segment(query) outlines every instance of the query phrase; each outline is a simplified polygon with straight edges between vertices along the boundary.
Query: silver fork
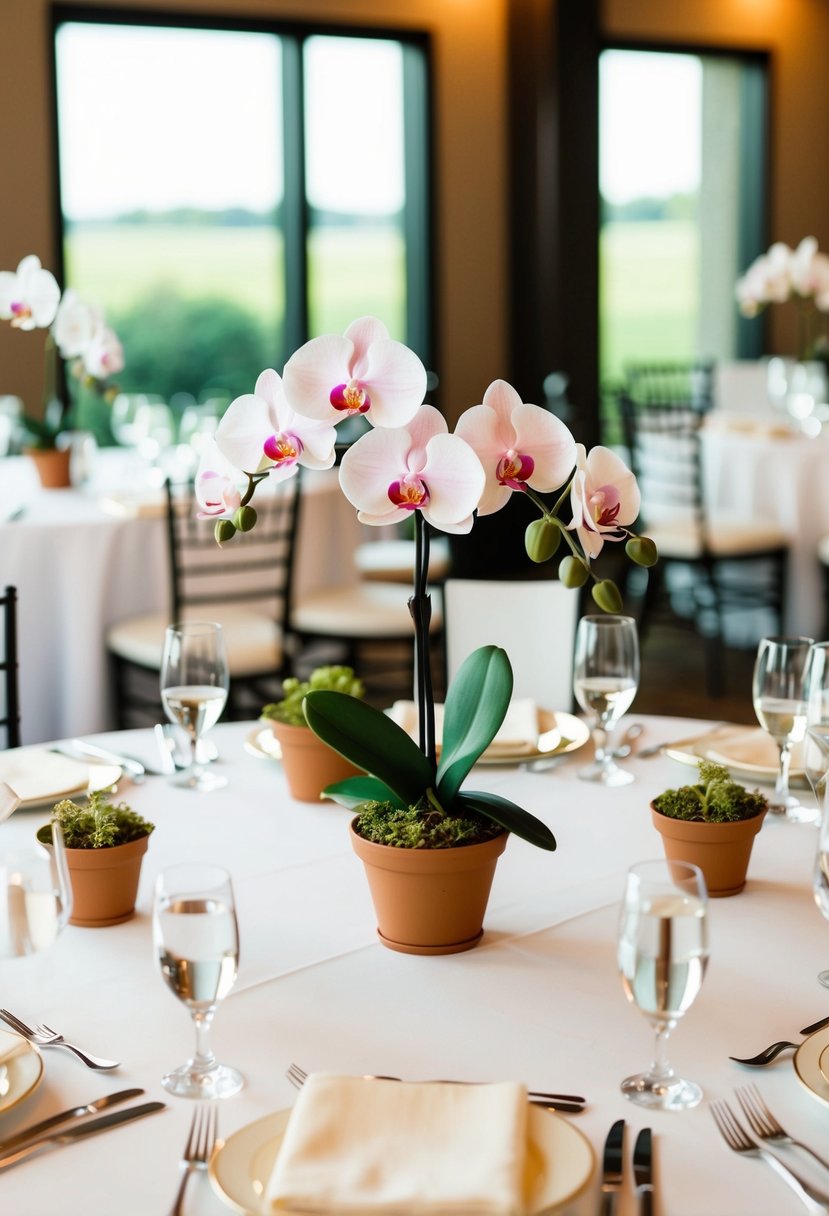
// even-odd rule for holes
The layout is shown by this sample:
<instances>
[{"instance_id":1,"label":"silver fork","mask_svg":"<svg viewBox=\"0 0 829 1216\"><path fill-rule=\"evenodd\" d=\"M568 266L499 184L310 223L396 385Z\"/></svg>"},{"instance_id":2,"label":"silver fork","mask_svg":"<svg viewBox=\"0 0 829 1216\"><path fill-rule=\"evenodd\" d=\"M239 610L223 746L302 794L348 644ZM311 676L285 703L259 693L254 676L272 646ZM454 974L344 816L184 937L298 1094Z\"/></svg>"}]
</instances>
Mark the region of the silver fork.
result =
<instances>
[{"instance_id":1,"label":"silver fork","mask_svg":"<svg viewBox=\"0 0 829 1216\"><path fill-rule=\"evenodd\" d=\"M176 1197L169 1216L183 1216L184 1209L183 1204L188 1181L193 1172L207 1167L215 1146L217 1135L217 1112L215 1107L204 1104L197 1107L194 1112L189 1134L180 1164L182 1176Z\"/></svg>"},{"instance_id":2,"label":"silver fork","mask_svg":"<svg viewBox=\"0 0 829 1216\"><path fill-rule=\"evenodd\" d=\"M0 1009L0 1019L29 1041L40 1047L54 1046L63 1047L72 1052L90 1068L98 1070L108 1070L120 1067L120 1062L103 1059L92 1055L66 1040L63 1036L43 1024L37 1024L33 1029L5 1009Z\"/></svg>"},{"instance_id":3,"label":"silver fork","mask_svg":"<svg viewBox=\"0 0 829 1216\"><path fill-rule=\"evenodd\" d=\"M586 1101L583 1097L575 1095L553 1094L536 1091L528 1091L528 1099L531 1104L551 1107L565 1113L578 1113L583 1110ZM308 1076L307 1072L293 1062L286 1071L286 1078L297 1088L301 1088ZM364 1078L395 1081L401 1081L402 1078L384 1075L373 1075ZM443 1082L454 1084L472 1084L469 1082Z\"/></svg>"},{"instance_id":4,"label":"silver fork","mask_svg":"<svg viewBox=\"0 0 829 1216\"><path fill-rule=\"evenodd\" d=\"M809 1210L816 1216L825 1216L829 1209L829 1197L813 1188L809 1183L768 1150L761 1147L749 1137L729 1106L724 1100L711 1102L710 1110L718 1129L729 1147L737 1153L758 1157L768 1163L798 1195Z\"/></svg>"},{"instance_id":5,"label":"silver fork","mask_svg":"<svg viewBox=\"0 0 829 1216\"><path fill-rule=\"evenodd\" d=\"M771 1112L755 1085L735 1089L736 1095L753 1132L761 1139L774 1144L785 1144L797 1147L806 1152L825 1169L829 1169L829 1163L806 1145L790 1136Z\"/></svg>"}]
</instances>

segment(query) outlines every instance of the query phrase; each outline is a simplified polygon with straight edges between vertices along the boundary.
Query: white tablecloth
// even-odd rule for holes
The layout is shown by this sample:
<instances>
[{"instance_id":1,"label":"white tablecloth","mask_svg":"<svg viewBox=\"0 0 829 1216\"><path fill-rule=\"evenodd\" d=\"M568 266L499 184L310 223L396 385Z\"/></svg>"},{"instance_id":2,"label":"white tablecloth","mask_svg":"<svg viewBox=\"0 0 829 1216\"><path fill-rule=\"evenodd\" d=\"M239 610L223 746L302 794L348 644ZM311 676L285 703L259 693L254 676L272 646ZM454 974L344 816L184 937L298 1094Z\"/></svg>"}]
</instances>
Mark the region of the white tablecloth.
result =
<instances>
[{"instance_id":1,"label":"white tablecloth","mask_svg":"<svg viewBox=\"0 0 829 1216\"><path fill-rule=\"evenodd\" d=\"M141 493L147 468L137 468L134 454L116 449L99 452L93 481L82 489L42 490L27 457L0 459L0 587L17 586L19 601L19 661L23 742L35 742L71 734L105 730L113 724L105 642L107 628L125 618L162 609L170 603L161 489L149 492L147 515L118 516L102 505L115 494ZM351 556L364 531L340 490L335 470L305 476L295 583L297 595L336 585L354 578ZM10 522L8 514L22 504L23 516Z\"/></svg>"},{"instance_id":2,"label":"white tablecloth","mask_svg":"<svg viewBox=\"0 0 829 1216\"><path fill-rule=\"evenodd\" d=\"M624 789L606 790L576 780L584 751L544 774L490 767L476 771L472 787L507 792L554 829L559 851L549 855L513 838L498 865L482 944L467 954L426 959L393 953L379 944L365 878L347 840L348 813L337 806L292 803L277 764L246 754L243 744L255 725L230 724L213 731L230 785L206 797L175 789L162 777L122 787L122 797L158 824L145 860L136 918L121 926L97 930L68 927L48 954L0 963L1 1001L25 1019L44 1020L95 1051L124 1061L116 1074L94 1075L62 1051L46 1052L46 1082L16 1110L0 1117L0 1139L38 1118L109 1091L139 1084L150 1098L165 1098L158 1078L189 1055L193 1038L187 1012L167 991L153 958L150 917L152 882L161 866L184 859L221 861L232 870L238 901L242 950L238 985L218 1010L212 1039L218 1054L244 1071L247 1087L218 1109L223 1136L294 1101L284 1070L292 1060L306 1068L421 1078L522 1079L535 1088L583 1093L590 1105L575 1121L598 1155L611 1122L626 1118L628 1154L639 1128L654 1129L658 1216L786 1216L803 1208L763 1163L738 1158L721 1142L707 1107L710 1098L733 1098L734 1086L754 1079L785 1127L823 1152L829 1110L798 1083L787 1055L758 1075L728 1061L729 1054L750 1054L829 1012L829 999L815 977L829 959L829 929L812 902L810 884L816 829L767 822L756 842L745 892L710 904L711 960L700 996L675 1034L668 1053L677 1067L704 1087L706 1102L683 1114L645 1113L620 1096L619 1081L651 1058L652 1033L644 1017L626 1002L614 963L617 911L627 865L661 854L661 843L650 822L648 802L661 789L688 779L691 771L663 758L628 761L638 780ZM185 1100L169 1099L169 1111L18 1166L0 1176L3 1210L21 1216L82 1212L87 1216L146 1216L169 1209L177 1183L177 1166L193 1110ZM27 811L0 827L0 846L28 840L45 816ZM685 736L700 724L650 718L643 744ZM194 1183L188 1211L205 1216L226 1212L203 1178ZM109 741L153 760L152 735L132 731ZM569 1212L583 1216L597 1211L597 1177ZM618 1216L632 1216L636 1206L628 1177Z\"/></svg>"},{"instance_id":3,"label":"white tablecloth","mask_svg":"<svg viewBox=\"0 0 829 1216\"><path fill-rule=\"evenodd\" d=\"M709 510L735 513L738 517L770 522L785 530L789 540L786 594L785 630L790 633L822 638L825 619L825 602L821 569L817 556L818 542L829 530L829 438L786 437L713 428L703 431L705 491Z\"/></svg>"}]
</instances>

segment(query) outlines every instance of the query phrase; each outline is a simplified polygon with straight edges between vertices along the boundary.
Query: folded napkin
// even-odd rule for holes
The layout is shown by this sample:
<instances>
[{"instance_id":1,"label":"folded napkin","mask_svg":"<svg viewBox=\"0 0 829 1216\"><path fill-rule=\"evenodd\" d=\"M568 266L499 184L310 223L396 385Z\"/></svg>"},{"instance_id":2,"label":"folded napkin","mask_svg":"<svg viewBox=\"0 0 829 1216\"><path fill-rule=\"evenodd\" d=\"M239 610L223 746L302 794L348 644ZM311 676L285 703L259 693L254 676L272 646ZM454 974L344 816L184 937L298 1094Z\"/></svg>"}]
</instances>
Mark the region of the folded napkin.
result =
<instances>
[{"instance_id":1,"label":"folded napkin","mask_svg":"<svg viewBox=\"0 0 829 1216\"><path fill-rule=\"evenodd\" d=\"M317 1073L311 1074L297 1097L265 1195L272 1212L288 1211L395 1216L524 1216L523 1184L527 1129L526 1087L512 1082L475 1085L440 1083L406 1083Z\"/></svg>"},{"instance_id":2,"label":"folded napkin","mask_svg":"<svg viewBox=\"0 0 829 1216\"><path fill-rule=\"evenodd\" d=\"M89 764L56 754L42 747L28 746L0 753L0 780L10 786L22 802L60 797L86 789L89 782Z\"/></svg>"},{"instance_id":3,"label":"folded napkin","mask_svg":"<svg viewBox=\"0 0 829 1216\"><path fill-rule=\"evenodd\" d=\"M776 773L779 766L779 753L777 745L768 733L761 728L749 728L743 733L732 735L726 740L717 740L707 750L708 758L722 764L738 767L742 765L769 769ZM797 743L792 746L792 769L802 766L803 743Z\"/></svg>"},{"instance_id":4,"label":"folded napkin","mask_svg":"<svg viewBox=\"0 0 829 1216\"><path fill-rule=\"evenodd\" d=\"M516 699L510 702L504 721L486 752L487 756L502 753L512 754L518 751L535 751L539 733L537 703L531 699ZM395 701L389 715L407 732L416 737L418 727L418 706L412 701ZM435 722L436 744L440 746L442 738L444 706L439 703L435 705Z\"/></svg>"}]
</instances>

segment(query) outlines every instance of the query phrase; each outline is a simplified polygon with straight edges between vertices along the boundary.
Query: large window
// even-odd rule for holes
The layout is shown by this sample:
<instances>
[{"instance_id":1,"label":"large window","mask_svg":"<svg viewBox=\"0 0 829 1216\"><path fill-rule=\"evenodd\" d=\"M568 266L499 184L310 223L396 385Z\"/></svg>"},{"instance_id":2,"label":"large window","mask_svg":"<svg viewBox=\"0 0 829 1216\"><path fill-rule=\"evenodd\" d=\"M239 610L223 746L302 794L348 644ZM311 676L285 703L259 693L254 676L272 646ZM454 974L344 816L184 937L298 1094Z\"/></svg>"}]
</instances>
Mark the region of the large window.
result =
<instances>
[{"instance_id":1,"label":"large window","mask_svg":"<svg viewBox=\"0 0 829 1216\"><path fill-rule=\"evenodd\" d=\"M173 25L102 22L97 14L67 10L54 29L64 283L102 307L124 343L126 365L118 380L123 391L216 398L250 391L261 368L279 367L298 344L319 332L340 332L352 318L369 313L382 317L392 333L430 361L427 64L422 42L296 29L180 27Z\"/></svg>"}]
</instances>

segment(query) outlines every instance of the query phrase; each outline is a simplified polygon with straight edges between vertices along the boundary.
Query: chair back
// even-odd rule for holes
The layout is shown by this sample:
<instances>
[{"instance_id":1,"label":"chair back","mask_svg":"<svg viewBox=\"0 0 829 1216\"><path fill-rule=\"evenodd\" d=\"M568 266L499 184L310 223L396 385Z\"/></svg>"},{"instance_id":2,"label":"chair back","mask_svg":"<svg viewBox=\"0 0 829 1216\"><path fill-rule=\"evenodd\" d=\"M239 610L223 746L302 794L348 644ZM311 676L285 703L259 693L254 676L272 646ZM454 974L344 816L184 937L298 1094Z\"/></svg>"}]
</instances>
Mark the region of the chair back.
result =
<instances>
[{"instance_id":1,"label":"chair back","mask_svg":"<svg viewBox=\"0 0 829 1216\"><path fill-rule=\"evenodd\" d=\"M194 615L190 609L198 606L237 605L254 608L277 622L286 633L289 616L300 500L299 475L285 481L260 487L255 502L258 522L250 532L237 534L220 547L209 522L198 518L193 485L175 486L168 480L166 484L168 549L170 568L172 619Z\"/></svg>"},{"instance_id":2,"label":"chair back","mask_svg":"<svg viewBox=\"0 0 829 1216\"><path fill-rule=\"evenodd\" d=\"M20 747L21 740L18 683L17 631L17 594L15 586L7 586L0 598L0 636L2 636L2 651L0 651L0 728L5 736L4 746L8 748Z\"/></svg>"},{"instance_id":3,"label":"chair back","mask_svg":"<svg viewBox=\"0 0 829 1216\"><path fill-rule=\"evenodd\" d=\"M690 527L702 534L705 522L701 438L702 415L691 405L636 403L624 390L618 397L629 450L631 467L637 478L642 498L640 524L648 528L668 526Z\"/></svg>"},{"instance_id":4,"label":"chair back","mask_svg":"<svg viewBox=\"0 0 829 1216\"><path fill-rule=\"evenodd\" d=\"M541 708L564 710L572 706L572 666L579 601L579 595L554 579L514 580L450 579L444 585L444 621L447 675L450 682L467 656L481 646L492 644L503 647L511 661L514 677L514 698L533 698Z\"/></svg>"}]
</instances>

